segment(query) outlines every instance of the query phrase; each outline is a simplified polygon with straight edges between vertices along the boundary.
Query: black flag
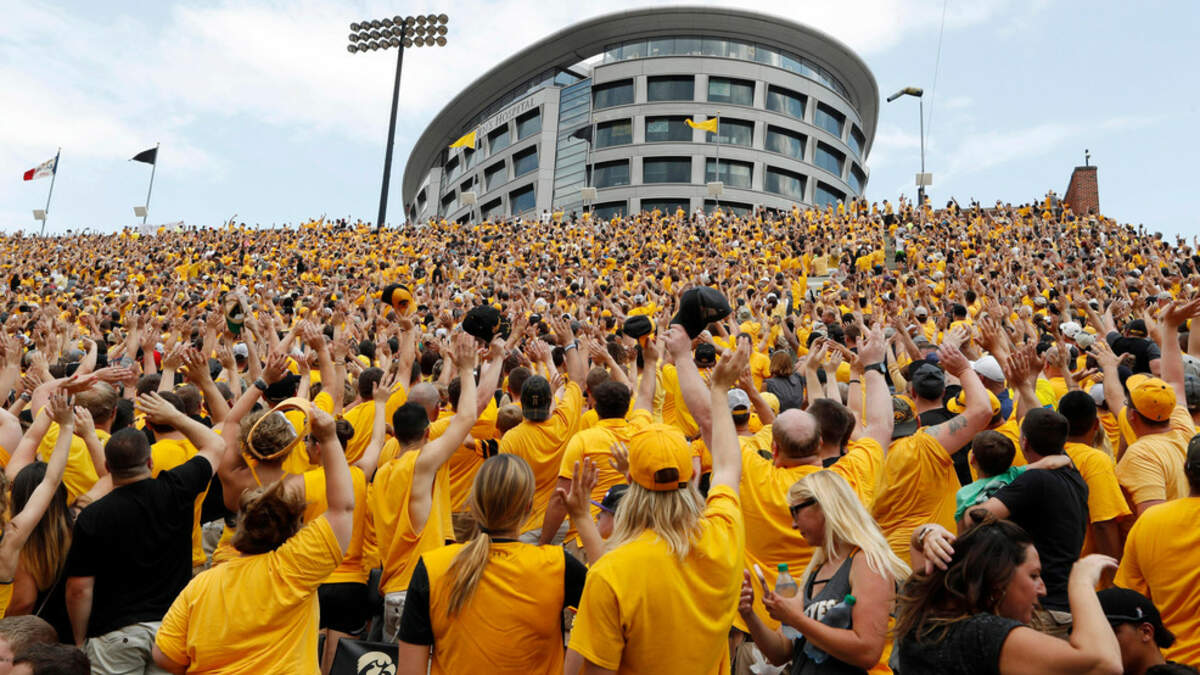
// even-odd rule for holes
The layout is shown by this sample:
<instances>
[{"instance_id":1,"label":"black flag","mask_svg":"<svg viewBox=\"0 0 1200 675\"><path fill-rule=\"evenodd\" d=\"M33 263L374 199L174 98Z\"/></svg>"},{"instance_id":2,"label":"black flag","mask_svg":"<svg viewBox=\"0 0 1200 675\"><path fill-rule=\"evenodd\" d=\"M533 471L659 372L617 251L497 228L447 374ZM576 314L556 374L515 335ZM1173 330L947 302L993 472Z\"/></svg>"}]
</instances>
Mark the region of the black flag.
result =
<instances>
[{"instance_id":1,"label":"black flag","mask_svg":"<svg viewBox=\"0 0 1200 675\"><path fill-rule=\"evenodd\" d=\"M156 165L157 147L140 152L133 157L132 156L131 161L137 161Z\"/></svg>"},{"instance_id":2,"label":"black flag","mask_svg":"<svg viewBox=\"0 0 1200 675\"><path fill-rule=\"evenodd\" d=\"M570 134L569 138L575 138L586 141L591 144L593 136L593 128L591 124L581 127Z\"/></svg>"}]
</instances>

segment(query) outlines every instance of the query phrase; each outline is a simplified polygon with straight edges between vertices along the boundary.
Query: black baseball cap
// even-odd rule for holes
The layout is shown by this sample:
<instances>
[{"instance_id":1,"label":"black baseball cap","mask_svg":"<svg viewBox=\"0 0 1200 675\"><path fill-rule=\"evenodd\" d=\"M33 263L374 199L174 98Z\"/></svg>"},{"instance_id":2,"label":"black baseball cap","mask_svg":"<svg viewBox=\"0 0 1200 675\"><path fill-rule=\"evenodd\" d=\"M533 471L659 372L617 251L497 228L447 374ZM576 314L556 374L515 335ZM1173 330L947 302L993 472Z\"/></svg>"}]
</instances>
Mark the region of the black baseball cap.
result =
<instances>
[{"instance_id":1,"label":"black baseball cap","mask_svg":"<svg viewBox=\"0 0 1200 675\"><path fill-rule=\"evenodd\" d=\"M1111 587L1097 593L1103 612L1111 625L1130 624L1139 625L1147 622L1154 629L1155 641L1160 648L1169 648L1175 641L1175 636L1163 626L1160 613L1148 598L1135 590L1117 587Z\"/></svg>"},{"instance_id":2,"label":"black baseball cap","mask_svg":"<svg viewBox=\"0 0 1200 675\"><path fill-rule=\"evenodd\" d=\"M545 420L549 417L553 394L548 380L540 375L532 375L523 383L520 396L522 412L526 420L534 422L540 422Z\"/></svg>"},{"instance_id":3,"label":"black baseball cap","mask_svg":"<svg viewBox=\"0 0 1200 675\"><path fill-rule=\"evenodd\" d=\"M468 310L462 321L462 327L465 332L485 343L490 343L501 327L502 318L499 310L490 305L479 305Z\"/></svg>"},{"instance_id":4,"label":"black baseball cap","mask_svg":"<svg viewBox=\"0 0 1200 675\"><path fill-rule=\"evenodd\" d=\"M622 328L622 332L630 337L637 339L647 336L653 333L655 329L654 323L650 317L643 315L635 315L627 319L624 323Z\"/></svg>"},{"instance_id":5,"label":"black baseball cap","mask_svg":"<svg viewBox=\"0 0 1200 675\"><path fill-rule=\"evenodd\" d=\"M609 488L601 502L591 501L592 504L611 514L614 514L621 500L629 488L628 484L618 484Z\"/></svg>"},{"instance_id":6,"label":"black baseball cap","mask_svg":"<svg viewBox=\"0 0 1200 675\"><path fill-rule=\"evenodd\" d=\"M670 322L683 326L689 337L694 340L710 323L722 320L730 314L732 310L726 297L716 289L708 287L694 287L684 292L681 297L679 310Z\"/></svg>"},{"instance_id":7,"label":"black baseball cap","mask_svg":"<svg viewBox=\"0 0 1200 675\"><path fill-rule=\"evenodd\" d=\"M694 363L699 368L707 368L715 366L717 358L714 345L707 343L703 343L697 346L694 355Z\"/></svg>"}]
</instances>

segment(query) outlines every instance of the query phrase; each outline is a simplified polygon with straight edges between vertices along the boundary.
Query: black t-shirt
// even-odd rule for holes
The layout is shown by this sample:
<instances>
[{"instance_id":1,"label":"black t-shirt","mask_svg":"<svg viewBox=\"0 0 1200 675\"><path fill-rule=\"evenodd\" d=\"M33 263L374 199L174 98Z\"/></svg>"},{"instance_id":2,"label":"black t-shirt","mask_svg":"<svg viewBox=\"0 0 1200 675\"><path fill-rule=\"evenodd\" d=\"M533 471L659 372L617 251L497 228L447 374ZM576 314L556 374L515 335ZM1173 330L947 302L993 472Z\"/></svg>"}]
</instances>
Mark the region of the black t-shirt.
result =
<instances>
[{"instance_id":1,"label":"black t-shirt","mask_svg":"<svg viewBox=\"0 0 1200 675\"><path fill-rule=\"evenodd\" d=\"M173 469L160 473L157 478L143 480L119 487L82 510L76 521L66 567L67 577L95 577L92 606L86 636L95 637L134 623L161 620L175 598L192 578L192 536L195 499L208 487L214 468L206 458L198 456Z\"/></svg>"},{"instance_id":2,"label":"black t-shirt","mask_svg":"<svg viewBox=\"0 0 1200 675\"><path fill-rule=\"evenodd\" d=\"M764 387L767 392L773 394L778 398L780 405L780 412L794 408L802 408L805 400L804 381L801 375L794 373L787 377L770 377L764 381Z\"/></svg>"},{"instance_id":3,"label":"black t-shirt","mask_svg":"<svg viewBox=\"0 0 1200 675\"><path fill-rule=\"evenodd\" d=\"M1132 353L1135 357L1135 363L1132 369L1134 373L1151 373L1150 361L1161 358L1161 351L1159 347L1154 341L1139 337L1125 337L1113 331L1106 334L1106 339L1113 351L1118 356L1125 353Z\"/></svg>"},{"instance_id":4,"label":"black t-shirt","mask_svg":"<svg viewBox=\"0 0 1200 675\"><path fill-rule=\"evenodd\" d=\"M422 558L415 568L407 593L399 631L399 640L408 644L425 645L434 645L434 637L430 613L430 588L428 574ZM563 609L570 607L578 607L586 578L587 567L572 556L563 551L565 563L563 580L564 590ZM498 538L491 540L495 543L511 542L516 540Z\"/></svg>"},{"instance_id":5,"label":"black t-shirt","mask_svg":"<svg viewBox=\"0 0 1200 675\"><path fill-rule=\"evenodd\" d=\"M907 635L899 640L898 651L899 672L908 675L998 675L1001 649L1010 631L1023 625L1018 621L990 614L978 614L948 625L944 639L919 642Z\"/></svg>"},{"instance_id":6,"label":"black t-shirt","mask_svg":"<svg viewBox=\"0 0 1200 675\"><path fill-rule=\"evenodd\" d=\"M1073 466L1052 470L1029 469L1008 485L994 494L1010 511L1009 519L1028 531L1038 552L1047 593L1041 604L1048 609L1070 612L1067 594L1067 583L1071 567L1078 558L1084 541L1089 514L1087 506L1088 488L1080 474Z\"/></svg>"}]
</instances>

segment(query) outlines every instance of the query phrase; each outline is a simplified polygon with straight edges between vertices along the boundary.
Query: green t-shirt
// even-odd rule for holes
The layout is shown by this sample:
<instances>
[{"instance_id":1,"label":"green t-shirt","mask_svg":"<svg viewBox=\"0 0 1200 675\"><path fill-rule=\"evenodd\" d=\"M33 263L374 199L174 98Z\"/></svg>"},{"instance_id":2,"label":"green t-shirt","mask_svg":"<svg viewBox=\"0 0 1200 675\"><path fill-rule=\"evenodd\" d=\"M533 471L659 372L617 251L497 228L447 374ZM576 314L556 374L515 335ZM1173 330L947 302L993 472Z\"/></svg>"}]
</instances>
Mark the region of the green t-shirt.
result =
<instances>
[{"instance_id":1,"label":"green t-shirt","mask_svg":"<svg viewBox=\"0 0 1200 675\"><path fill-rule=\"evenodd\" d=\"M995 476L979 479L959 489L956 493L956 508L954 517L956 522L960 521L964 513L968 508L984 503L1001 488L1010 484L1029 467L1020 465L1019 467L1011 467L1005 472Z\"/></svg>"}]
</instances>

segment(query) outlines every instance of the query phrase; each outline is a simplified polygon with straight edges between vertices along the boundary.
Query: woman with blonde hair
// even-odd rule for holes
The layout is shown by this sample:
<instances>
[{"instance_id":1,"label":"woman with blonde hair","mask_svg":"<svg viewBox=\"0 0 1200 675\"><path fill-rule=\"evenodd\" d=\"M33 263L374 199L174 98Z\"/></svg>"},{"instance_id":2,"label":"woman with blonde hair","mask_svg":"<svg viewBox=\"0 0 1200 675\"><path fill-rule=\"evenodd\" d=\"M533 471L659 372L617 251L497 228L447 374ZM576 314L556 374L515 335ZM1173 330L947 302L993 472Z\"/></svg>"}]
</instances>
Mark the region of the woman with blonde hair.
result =
<instances>
[{"instance_id":1,"label":"woman with blonde hair","mask_svg":"<svg viewBox=\"0 0 1200 675\"><path fill-rule=\"evenodd\" d=\"M822 470L801 478L788 490L794 526L815 550L804 575L800 593L790 599L765 589L763 603L771 616L802 634L792 641L781 630L770 630L752 609L754 590L749 571L745 573L739 610L757 647L771 663L778 665L792 661L792 674L864 673L878 663L885 647L888 621L897 584L909 576L910 569L891 549L886 539L845 479L831 470ZM850 625L836 627L823 622L829 610L842 603L850 606Z\"/></svg>"},{"instance_id":2,"label":"woman with blonde hair","mask_svg":"<svg viewBox=\"0 0 1200 675\"><path fill-rule=\"evenodd\" d=\"M476 535L466 543L447 546L422 554L412 576L401 620L399 634L398 675L478 672L505 673L563 673L562 610L578 604L586 576L586 567L560 547L536 546L518 541L520 531L532 508L535 485L534 473L524 459L512 454L498 454L486 460L477 472L467 506L478 525ZM591 520L588 500L597 472L589 459L575 468L570 493L558 492L582 537L600 539Z\"/></svg>"},{"instance_id":3,"label":"woman with blonde hair","mask_svg":"<svg viewBox=\"0 0 1200 675\"><path fill-rule=\"evenodd\" d=\"M311 430L321 449L327 510L306 525L302 523L306 504L304 497L279 480L239 494L238 527L231 544L241 556L196 576L172 603L156 636L153 654L156 665L173 673L246 672L282 672L314 675L319 672L317 641L319 618L317 589L341 563L351 541L354 523L355 489L333 418L316 408L310 412Z\"/></svg>"}]
</instances>

